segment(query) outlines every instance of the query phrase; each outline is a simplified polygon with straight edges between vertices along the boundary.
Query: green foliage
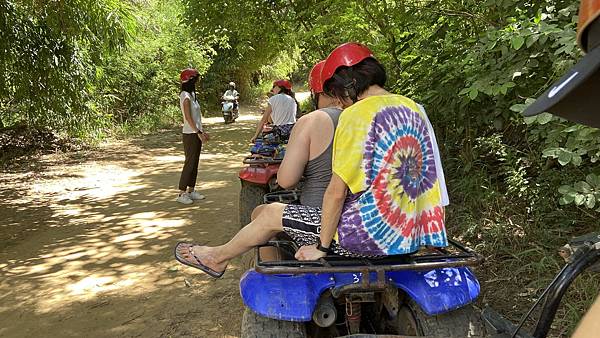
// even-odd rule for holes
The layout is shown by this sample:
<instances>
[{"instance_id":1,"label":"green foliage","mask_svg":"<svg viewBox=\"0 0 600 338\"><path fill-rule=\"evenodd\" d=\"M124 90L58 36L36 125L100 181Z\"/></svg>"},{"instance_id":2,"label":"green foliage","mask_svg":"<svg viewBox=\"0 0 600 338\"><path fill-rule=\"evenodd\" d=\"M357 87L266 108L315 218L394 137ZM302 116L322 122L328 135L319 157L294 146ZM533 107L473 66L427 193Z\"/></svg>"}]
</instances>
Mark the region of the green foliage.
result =
<instances>
[{"instance_id":1,"label":"green foliage","mask_svg":"<svg viewBox=\"0 0 600 338\"><path fill-rule=\"evenodd\" d=\"M133 130L145 128L151 129L157 125L180 120L180 112L164 114L168 107L179 107L179 70L189 67L196 68L202 76L210 65L210 57L213 52L210 48L202 46L197 40L193 39L188 29L184 26L176 24L183 10L182 4L176 2L161 0L155 0L136 7L136 13L139 18L137 38L130 43L128 47L106 59L102 68L97 68L98 81L93 93L96 100L96 106L98 113L108 116L118 125L125 126L124 130Z\"/></svg>"},{"instance_id":2,"label":"green foliage","mask_svg":"<svg viewBox=\"0 0 600 338\"><path fill-rule=\"evenodd\" d=\"M585 181L579 181L571 185L564 185L559 188L559 192L563 195L560 199L560 203L564 205L573 203L578 206L582 205L589 209L592 209L600 205L600 176L593 174L588 174ZM594 210L600 212L600 206Z\"/></svg>"},{"instance_id":3,"label":"green foliage","mask_svg":"<svg viewBox=\"0 0 600 338\"><path fill-rule=\"evenodd\" d=\"M83 137L97 137L112 129L127 131L146 130L181 118L168 107L177 106L179 89L178 75L182 68L196 67L203 75L210 66L213 50L192 37L192 32L180 22L184 6L179 2L160 0L133 2L113 0L92 1L79 0L70 2L52 1L41 4L30 1L0 1L0 73L0 126L21 123L39 127L49 127Z\"/></svg>"},{"instance_id":4,"label":"green foliage","mask_svg":"<svg viewBox=\"0 0 600 338\"><path fill-rule=\"evenodd\" d=\"M87 88L95 76L94 62L100 62L107 54L116 51L124 45L133 31L133 23L129 5L120 1L110 0L98 1L84 0L72 1L67 4L61 1L48 1L44 2L24 1L15 2L4 0L0 2L0 83L0 114L3 124L14 124L22 121L35 126L50 126L71 131L78 130L88 130L98 122L98 116L86 106L89 99Z\"/></svg>"},{"instance_id":5,"label":"green foliage","mask_svg":"<svg viewBox=\"0 0 600 338\"><path fill-rule=\"evenodd\" d=\"M192 28L196 37L203 43L212 47L215 51L212 64L202 81L203 87L201 94L205 101L215 102L226 88L226 84L230 81L236 82L242 99L249 99L249 94L253 93L250 86L260 86L264 82L271 82L277 77L287 77L296 67L299 51L296 46L293 31L293 5L289 5L287 1L263 1L198 0L192 1L185 0L186 10L183 21Z\"/></svg>"}]
</instances>

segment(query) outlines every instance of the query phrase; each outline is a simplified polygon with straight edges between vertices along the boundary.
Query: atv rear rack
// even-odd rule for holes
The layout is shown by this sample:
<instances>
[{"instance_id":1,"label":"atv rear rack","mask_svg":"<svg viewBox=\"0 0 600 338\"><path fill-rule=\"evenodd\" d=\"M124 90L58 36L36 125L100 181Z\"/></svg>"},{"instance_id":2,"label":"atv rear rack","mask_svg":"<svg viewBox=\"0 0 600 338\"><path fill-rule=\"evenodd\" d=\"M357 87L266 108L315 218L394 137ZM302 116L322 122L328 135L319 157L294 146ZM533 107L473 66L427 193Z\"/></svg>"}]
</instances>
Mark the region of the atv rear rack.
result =
<instances>
[{"instance_id":1,"label":"atv rear rack","mask_svg":"<svg viewBox=\"0 0 600 338\"><path fill-rule=\"evenodd\" d=\"M269 274L291 274L360 272L364 273L373 272L411 270L428 270L440 268L481 265L484 258L472 250L453 240L449 240L450 246L446 248L433 248L420 251L414 254L389 256L378 258L352 258L336 255L329 255L316 261L299 261L293 259L293 255L299 248L297 244L291 241L283 240L276 240L255 248L255 270L260 273ZM290 260L264 261L260 254L260 248L275 247Z\"/></svg>"},{"instance_id":2,"label":"atv rear rack","mask_svg":"<svg viewBox=\"0 0 600 338\"><path fill-rule=\"evenodd\" d=\"M250 157L246 157L243 161L244 164L255 165L263 165L274 164L278 164L282 162L282 159L277 159L272 157L258 156L248 156Z\"/></svg>"},{"instance_id":3,"label":"atv rear rack","mask_svg":"<svg viewBox=\"0 0 600 338\"><path fill-rule=\"evenodd\" d=\"M291 204L298 202L300 198L301 191L298 188L293 190L287 190L277 191L265 194L263 198L264 204L268 204L276 202L282 203Z\"/></svg>"}]
</instances>

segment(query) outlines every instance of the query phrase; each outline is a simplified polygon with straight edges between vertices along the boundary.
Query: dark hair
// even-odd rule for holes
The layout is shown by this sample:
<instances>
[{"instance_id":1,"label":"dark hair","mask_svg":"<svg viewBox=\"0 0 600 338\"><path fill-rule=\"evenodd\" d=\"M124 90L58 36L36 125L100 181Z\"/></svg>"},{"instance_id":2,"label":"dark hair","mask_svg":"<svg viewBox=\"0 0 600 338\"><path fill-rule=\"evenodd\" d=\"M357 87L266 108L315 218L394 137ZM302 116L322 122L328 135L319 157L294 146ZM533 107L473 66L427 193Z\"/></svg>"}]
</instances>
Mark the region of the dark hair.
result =
<instances>
[{"instance_id":1,"label":"dark hair","mask_svg":"<svg viewBox=\"0 0 600 338\"><path fill-rule=\"evenodd\" d=\"M357 97L366 91L371 85L378 85L384 88L387 78L383 65L373 58L368 58L353 66L349 67L344 66L337 69L333 77L329 79L325 82L323 87L326 94L338 98L342 100L349 97L353 102L357 102Z\"/></svg>"},{"instance_id":2,"label":"dark hair","mask_svg":"<svg viewBox=\"0 0 600 338\"><path fill-rule=\"evenodd\" d=\"M185 82L181 83L181 91L183 91L187 92L194 98L196 97L195 92L195 85L197 81L197 77L192 77L191 79Z\"/></svg>"}]
</instances>

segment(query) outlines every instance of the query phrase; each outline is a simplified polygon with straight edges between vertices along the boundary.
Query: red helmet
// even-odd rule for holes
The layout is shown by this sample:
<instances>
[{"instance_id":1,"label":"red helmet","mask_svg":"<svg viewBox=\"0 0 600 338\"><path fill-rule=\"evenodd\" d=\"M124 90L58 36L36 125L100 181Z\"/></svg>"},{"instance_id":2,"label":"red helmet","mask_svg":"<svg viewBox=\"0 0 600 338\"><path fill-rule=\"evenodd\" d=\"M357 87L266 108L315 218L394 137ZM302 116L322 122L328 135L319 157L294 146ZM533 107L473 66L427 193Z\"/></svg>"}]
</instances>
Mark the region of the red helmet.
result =
<instances>
[{"instance_id":1,"label":"red helmet","mask_svg":"<svg viewBox=\"0 0 600 338\"><path fill-rule=\"evenodd\" d=\"M287 80L281 79L273 82L273 86L277 86L285 88L289 90L293 89L292 88L292 84Z\"/></svg>"},{"instance_id":2,"label":"red helmet","mask_svg":"<svg viewBox=\"0 0 600 338\"><path fill-rule=\"evenodd\" d=\"M591 23L595 20L600 20L600 0L582 0L580 4L579 11L579 18L577 30L577 41L579 45L585 52L589 52L588 49L588 33L590 30ZM600 23L595 24L599 25Z\"/></svg>"},{"instance_id":3,"label":"red helmet","mask_svg":"<svg viewBox=\"0 0 600 338\"><path fill-rule=\"evenodd\" d=\"M186 68L188 69L184 69L180 74L180 82L183 83L184 83L195 77L199 76L199 72L196 70L192 68Z\"/></svg>"},{"instance_id":4,"label":"red helmet","mask_svg":"<svg viewBox=\"0 0 600 338\"><path fill-rule=\"evenodd\" d=\"M329 55L325 61L321 74L321 81L324 83L331 78L337 69L342 66L346 66L349 67L357 64L369 57L374 58L373 53L365 45L350 42L341 45L335 48Z\"/></svg>"},{"instance_id":5,"label":"red helmet","mask_svg":"<svg viewBox=\"0 0 600 338\"><path fill-rule=\"evenodd\" d=\"M310 89L313 93L322 93L323 91L323 83L321 80L321 72L325 63L325 60L319 62L314 66L310 72L308 80L308 84Z\"/></svg>"}]
</instances>

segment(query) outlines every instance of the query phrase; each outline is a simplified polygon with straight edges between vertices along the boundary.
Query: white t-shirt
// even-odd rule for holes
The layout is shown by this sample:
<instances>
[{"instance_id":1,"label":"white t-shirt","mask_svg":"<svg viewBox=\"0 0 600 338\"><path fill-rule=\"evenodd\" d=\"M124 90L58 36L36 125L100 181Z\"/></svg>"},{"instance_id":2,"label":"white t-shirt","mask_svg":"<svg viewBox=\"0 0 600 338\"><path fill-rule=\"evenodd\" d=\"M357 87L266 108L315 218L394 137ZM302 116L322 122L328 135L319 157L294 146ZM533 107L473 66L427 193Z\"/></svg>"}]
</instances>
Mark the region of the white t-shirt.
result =
<instances>
[{"instance_id":1,"label":"white t-shirt","mask_svg":"<svg viewBox=\"0 0 600 338\"><path fill-rule=\"evenodd\" d=\"M270 105L272 110L271 116L274 125L279 125L292 124L296 122L296 116L297 106L295 100L291 97L285 94L277 94L268 99L269 105Z\"/></svg>"},{"instance_id":2,"label":"white t-shirt","mask_svg":"<svg viewBox=\"0 0 600 338\"><path fill-rule=\"evenodd\" d=\"M182 112L183 120L183 127L182 132L185 134L194 134L197 129L203 131L202 127L200 106L198 102L197 102L195 98L195 94L191 94L183 90L180 94L180 108ZM190 107L191 109L190 114L192 118L196 125L195 129L191 127L183 114L184 108L184 100L187 98L190 102Z\"/></svg>"},{"instance_id":3,"label":"white t-shirt","mask_svg":"<svg viewBox=\"0 0 600 338\"><path fill-rule=\"evenodd\" d=\"M445 179L441 161L441 157L439 151L438 144L435 135L434 130L428 118L424 108L422 105L417 103L417 107L418 106L422 112L426 122L430 135L433 147L434 153L434 159L439 182L440 185L442 206L446 206L449 205L449 198L445 181Z\"/></svg>"},{"instance_id":4,"label":"white t-shirt","mask_svg":"<svg viewBox=\"0 0 600 338\"><path fill-rule=\"evenodd\" d=\"M234 97L234 98L239 96L239 93L234 89L232 90L230 89L226 91L223 95L223 97L230 96Z\"/></svg>"}]
</instances>

